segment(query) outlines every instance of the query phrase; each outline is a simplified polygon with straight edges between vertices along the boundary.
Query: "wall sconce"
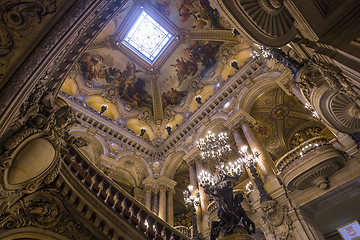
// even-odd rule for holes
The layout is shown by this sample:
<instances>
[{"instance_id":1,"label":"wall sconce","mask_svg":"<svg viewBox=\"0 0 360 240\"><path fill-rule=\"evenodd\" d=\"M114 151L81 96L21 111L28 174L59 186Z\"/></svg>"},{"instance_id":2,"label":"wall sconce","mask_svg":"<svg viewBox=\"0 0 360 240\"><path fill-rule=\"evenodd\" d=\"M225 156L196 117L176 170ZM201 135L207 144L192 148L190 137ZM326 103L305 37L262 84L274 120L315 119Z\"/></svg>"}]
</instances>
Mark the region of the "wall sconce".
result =
<instances>
[{"instance_id":1,"label":"wall sconce","mask_svg":"<svg viewBox=\"0 0 360 240\"><path fill-rule=\"evenodd\" d=\"M202 104L201 100L201 96L199 95L198 94L195 98L195 100L198 104Z\"/></svg>"},{"instance_id":2,"label":"wall sconce","mask_svg":"<svg viewBox=\"0 0 360 240\"><path fill-rule=\"evenodd\" d=\"M232 60L230 63L230 66L236 69L236 70L240 70L239 66L238 65L236 60Z\"/></svg>"},{"instance_id":3,"label":"wall sconce","mask_svg":"<svg viewBox=\"0 0 360 240\"><path fill-rule=\"evenodd\" d=\"M141 132L140 137L143 137L147 129L144 127L142 127L140 131Z\"/></svg>"},{"instance_id":4,"label":"wall sconce","mask_svg":"<svg viewBox=\"0 0 360 240\"><path fill-rule=\"evenodd\" d=\"M172 132L171 130L172 126L171 125L167 125L165 129L167 130L169 136Z\"/></svg>"},{"instance_id":5,"label":"wall sconce","mask_svg":"<svg viewBox=\"0 0 360 240\"><path fill-rule=\"evenodd\" d=\"M108 109L108 105L106 104L102 104L101 107L100 115L101 115Z\"/></svg>"}]
</instances>

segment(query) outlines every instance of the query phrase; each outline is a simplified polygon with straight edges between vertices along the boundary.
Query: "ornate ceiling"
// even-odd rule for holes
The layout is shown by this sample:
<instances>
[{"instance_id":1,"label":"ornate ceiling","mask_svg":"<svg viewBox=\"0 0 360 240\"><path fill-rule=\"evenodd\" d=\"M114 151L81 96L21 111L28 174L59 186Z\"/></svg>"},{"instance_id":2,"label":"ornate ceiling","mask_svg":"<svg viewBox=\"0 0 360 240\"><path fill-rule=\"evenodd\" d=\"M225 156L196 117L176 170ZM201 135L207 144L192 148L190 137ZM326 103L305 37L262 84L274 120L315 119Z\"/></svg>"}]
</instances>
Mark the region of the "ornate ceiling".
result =
<instances>
[{"instance_id":1,"label":"ornate ceiling","mask_svg":"<svg viewBox=\"0 0 360 240\"><path fill-rule=\"evenodd\" d=\"M195 101L195 96L200 96L203 103L213 94L216 83L215 79L226 81L228 77L234 74L235 70L221 60L231 49L238 48L234 56L240 67L250 58L251 47L238 36L234 37L230 29L230 24L220 17L216 9L212 8L208 0L198 1L182 0L172 1L154 0L152 1L130 1L101 32L85 52L70 73L61 89L65 97L87 105L99 112L103 104L107 104L107 109L104 114L110 121L115 120L118 124L139 135L142 127L146 127L146 133L141 137L157 144L162 143L169 135L166 127L170 124L172 133L197 110L200 104ZM151 64L122 43L135 21L143 11L163 27L173 37L157 59ZM239 53L239 49L247 50ZM144 45L150 42L144 41Z\"/></svg>"},{"instance_id":2,"label":"ornate ceiling","mask_svg":"<svg viewBox=\"0 0 360 240\"><path fill-rule=\"evenodd\" d=\"M263 93L254 103L250 112L251 116L255 118L258 124L257 132L259 136L274 160L278 159L292 148L292 141L296 138L299 133L304 132L308 129L317 128L321 130L324 126L317 119L313 117L309 110L308 110L293 97L288 95L280 88L275 88Z\"/></svg>"}]
</instances>

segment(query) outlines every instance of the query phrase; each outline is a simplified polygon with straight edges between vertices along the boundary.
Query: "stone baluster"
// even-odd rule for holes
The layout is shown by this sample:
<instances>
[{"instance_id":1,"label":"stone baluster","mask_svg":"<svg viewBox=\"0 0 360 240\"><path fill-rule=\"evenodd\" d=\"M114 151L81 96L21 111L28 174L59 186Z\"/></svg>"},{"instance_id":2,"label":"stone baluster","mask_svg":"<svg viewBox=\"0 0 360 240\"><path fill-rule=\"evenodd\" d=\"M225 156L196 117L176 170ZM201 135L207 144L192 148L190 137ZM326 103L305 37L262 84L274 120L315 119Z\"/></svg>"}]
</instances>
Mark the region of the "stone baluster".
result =
<instances>
[{"instance_id":1,"label":"stone baluster","mask_svg":"<svg viewBox=\"0 0 360 240\"><path fill-rule=\"evenodd\" d=\"M257 138L254 131L251 128L248 122L244 121L240 124L246 139L252 151L257 150L260 154L258 164L261 170L260 174L265 181L269 180L273 180L275 177L275 173L274 171L275 167L272 159L268 152L262 144Z\"/></svg>"}]
</instances>

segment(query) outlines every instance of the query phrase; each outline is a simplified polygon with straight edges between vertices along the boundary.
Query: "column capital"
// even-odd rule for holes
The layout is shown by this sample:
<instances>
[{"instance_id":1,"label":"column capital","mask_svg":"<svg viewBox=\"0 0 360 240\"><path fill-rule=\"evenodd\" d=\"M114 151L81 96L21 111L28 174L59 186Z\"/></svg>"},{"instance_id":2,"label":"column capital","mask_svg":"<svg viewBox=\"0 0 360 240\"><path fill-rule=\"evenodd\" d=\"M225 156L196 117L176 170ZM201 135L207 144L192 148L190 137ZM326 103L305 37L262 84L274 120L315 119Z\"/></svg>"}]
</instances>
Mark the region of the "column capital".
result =
<instances>
[{"instance_id":1,"label":"column capital","mask_svg":"<svg viewBox=\"0 0 360 240\"><path fill-rule=\"evenodd\" d=\"M152 192L153 190L153 188L149 186L145 186L144 190L147 192Z\"/></svg>"},{"instance_id":2,"label":"column capital","mask_svg":"<svg viewBox=\"0 0 360 240\"><path fill-rule=\"evenodd\" d=\"M170 188L167 189L168 194L173 195L175 194L175 190Z\"/></svg>"},{"instance_id":3,"label":"column capital","mask_svg":"<svg viewBox=\"0 0 360 240\"><path fill-rule=\"evenodd\" d=\"M192 148L183 158L183 160L187 162L188 165L191 161L193 161L194 158L200 155L200 150L196 147Z\"/></svg>"},{"instance_id":4,"label":"column capital","mask_svg":"<svg viewBox=\"0 0 360 240\"><path fill-rule=\"evenodd\" d=\"M247 122L251 124L256 125L257 124L256 120L252 117L251 117L249 113L246 112L242 109L237 110L239 111L235 111L225 123L224 125L230 129L235 129L238 124L242 124L243 122Z\"/></svg>"},{"instance_id":5,"label":"column capital","mask_svg":"<svg viewBox=\"0 0 360 240\"><path fill-rule=\"evenodd\" d=\"M157 184L156 184L161 190L161 188L165 188L165 189L167 188L174 189L174 188L177 184L177 182L165 176L160 176L157 180Z\"/></svg>"},{"instance_id":6,"label":"column capital","mask_svg":"<svg viewBox=\"0 0 360 240\"><path fill-rule=\"evenodd\" d=\"M145 178L142 182L145 186L146 189L148 187L152 189L153 188L156 186L156 181L155 179L151 177L149 177Z\"/></svg>"}]
</instances>

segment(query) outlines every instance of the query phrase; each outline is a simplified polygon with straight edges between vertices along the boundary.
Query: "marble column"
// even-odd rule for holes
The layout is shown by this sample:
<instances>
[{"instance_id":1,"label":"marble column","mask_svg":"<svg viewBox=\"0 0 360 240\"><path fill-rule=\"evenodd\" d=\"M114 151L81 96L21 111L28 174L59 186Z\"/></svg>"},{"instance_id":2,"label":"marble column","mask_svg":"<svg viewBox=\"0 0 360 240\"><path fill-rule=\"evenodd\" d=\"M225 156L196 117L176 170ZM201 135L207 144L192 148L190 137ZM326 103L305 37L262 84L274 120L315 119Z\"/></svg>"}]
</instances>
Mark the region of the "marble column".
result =
<instances>
[{"instance_id":1,"label":"marble column","mask_svg":"<svg viewBox=\"0 0 360 240\"><path fill-rule=\"evenodd\" d=\"M202 215L202 217L204 217L209 214L208 213L207 208L209 204L209 195L205 193L203 188L199 185L198 187L200 194L200 204ZM196 164L196 171L198 177L202 171L205 170L203 164L203 162L201 158L198 158L195 160Z\"/></svg>"},{"instance_id":2,"label":"marble column","mask_svg":"<svg viewBox=\"0 0 360 240\"><path fill-rule=\"evenodd\" d=\"M172 189L168 189L167 207L167 222L171 225L173 225L174 224L173 219L174 216L173 211L173 196L175 191Z\"/></svg>"},{"instance_id":3,"label":"marble column","mask_svg":"<svg viewBox=\"0 0 360 240\"><path fill-rule=\"evenodd\" d=\"M159 210L158 206L159 208L159 191L160 190L156 189L155 188L152 200L152 210L157 216L158 214Z\"/></svg>"},{"instance_id":4,"label":"marble column","mask_svg":"<svg viewBox=\"0 0 360 240\"><path fill-rule=\"evenodd\" d=\"M262 144L257 138L254 131L251 129L249 123L245 122L244 121L241 125L243 132L248 143L252 151L257 150L260 154L258 164L259 168L261 169L260 174L265 181L269 180L273 180L275 177L275 173L274 171L275 167L272 159L265 147Z\"/></svg>"},{"instance_id":5,"label":"marble column","mask_svg":"<svg viewBox=\"0 0 360 240\"><path fill-rule=\"evenodd\" d=\"M145 190L145 205L150 211L151 209L151 201L152 191L150 187L146 187Z\"/></svg>"},{"instance_id":6,"label":"marble column","mask_svg":"<svg viewBox=\"0 0 360 240\"><path fill-rule=\"evenodd\" d=\"M232 133L238 149L236 150L240 151L242 146L246 145L247 147L248 145L248 143L244 138L240 132L237 128L233 128L235 129L231 129L231 131ZM253 178L252 174L251 174L249 169L245 167L246 172L250 180L253 180Z\"/></svg>"},{"instance_id":7,"label":"marble column","mask_svg":"<svg viewBox=\"0 0 360 240\"><path fill-rule=\"evenodd\" d=\"M198 188L198 184L196 171L195 164L196 163L192 162L190 163L189 164L189 169L190 185L194 186L193 187L193 191L197 190ZM197 222L200 222L202 218L202 215L201 208L199 207L196 208Z\"/></svg>"},{"instance_id":8,"label":"marble column","mask_svg":"<svg viewBox=\"0 0 360 240\"><path fill-rule=\"evenodd\" d=\"M166 221L166 190L167 190L165 186L160 186L159 203L159 217L165 221Z\"/></svg>"}]
</instances>

